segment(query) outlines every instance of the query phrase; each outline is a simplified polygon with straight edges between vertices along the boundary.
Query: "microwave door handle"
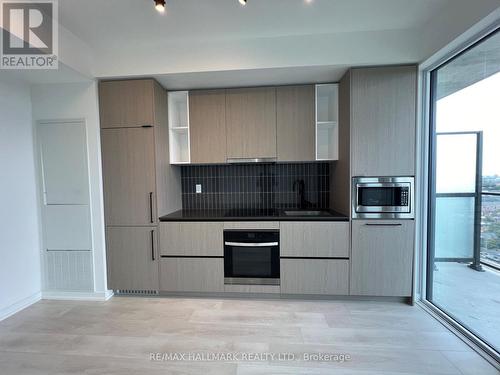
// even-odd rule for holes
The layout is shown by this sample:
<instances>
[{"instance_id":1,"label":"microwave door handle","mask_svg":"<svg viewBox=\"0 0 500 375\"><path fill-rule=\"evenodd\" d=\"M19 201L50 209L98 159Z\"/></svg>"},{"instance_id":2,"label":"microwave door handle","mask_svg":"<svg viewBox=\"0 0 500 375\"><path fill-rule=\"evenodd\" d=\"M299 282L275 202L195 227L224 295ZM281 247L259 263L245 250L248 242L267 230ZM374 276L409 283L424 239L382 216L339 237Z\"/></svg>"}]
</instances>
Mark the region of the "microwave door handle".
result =
<instances>
[{"instance_id":1,"label":"microwave door handle","mask_svg":"<svg viewBox=\"0 0 500 375\"><path fill-rule=\"evenodd\" d=\"M229 246L242 247L261 247L278 246L278 242L269 242L253 243L233 242L226 241L225 244L225 245Z\"/></svg>"}]
</instances>

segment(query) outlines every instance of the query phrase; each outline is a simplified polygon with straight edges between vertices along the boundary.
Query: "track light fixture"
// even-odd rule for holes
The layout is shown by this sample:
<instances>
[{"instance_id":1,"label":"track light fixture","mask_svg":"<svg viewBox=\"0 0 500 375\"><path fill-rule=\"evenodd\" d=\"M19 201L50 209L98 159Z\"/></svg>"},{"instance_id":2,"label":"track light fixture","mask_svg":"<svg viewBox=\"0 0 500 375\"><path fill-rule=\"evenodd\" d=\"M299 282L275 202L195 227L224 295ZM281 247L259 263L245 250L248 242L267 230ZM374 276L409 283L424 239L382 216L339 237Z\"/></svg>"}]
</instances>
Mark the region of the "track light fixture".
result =
<instances>
[{"instance_id":1,"label":"track light fixture","mask_svg":"<svg viewBox=\"0 0 500 375\"><path fill-rule=\"evenodd\" d=\"M247 0L238 0L240 4L244 6L245 5L247 4Z\"/></svg>"},{"instance_id":2,"label":"track light fixture","mask_svg":"<svg viewBox=\"0 0 500 375\"><path fill-rule=\"evenodd\" d=\"M154 0L155 4L155 8L158 12L163 13L165 11L166 1L164 0Z\"/></svg>"}]
</instances>

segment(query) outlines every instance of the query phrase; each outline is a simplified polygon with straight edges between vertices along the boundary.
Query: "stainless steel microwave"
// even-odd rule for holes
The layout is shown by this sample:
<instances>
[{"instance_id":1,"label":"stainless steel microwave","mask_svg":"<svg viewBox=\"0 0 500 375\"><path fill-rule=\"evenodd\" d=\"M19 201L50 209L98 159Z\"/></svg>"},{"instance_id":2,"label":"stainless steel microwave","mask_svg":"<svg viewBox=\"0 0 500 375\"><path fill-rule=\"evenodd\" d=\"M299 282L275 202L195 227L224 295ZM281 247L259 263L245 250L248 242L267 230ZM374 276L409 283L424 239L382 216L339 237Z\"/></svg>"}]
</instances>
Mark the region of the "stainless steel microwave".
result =
<instances>
[{"instance_id":1,"label":"stainless steel microwave","mask_svg":"<svg viewBox=\"0 0 500 375\"><path fill-rule=\"evenodd\" d=\"M352 219L412 219L415 217L414 208L414 177L353 177L352 186Z\"/></svg>"}]
</instances>

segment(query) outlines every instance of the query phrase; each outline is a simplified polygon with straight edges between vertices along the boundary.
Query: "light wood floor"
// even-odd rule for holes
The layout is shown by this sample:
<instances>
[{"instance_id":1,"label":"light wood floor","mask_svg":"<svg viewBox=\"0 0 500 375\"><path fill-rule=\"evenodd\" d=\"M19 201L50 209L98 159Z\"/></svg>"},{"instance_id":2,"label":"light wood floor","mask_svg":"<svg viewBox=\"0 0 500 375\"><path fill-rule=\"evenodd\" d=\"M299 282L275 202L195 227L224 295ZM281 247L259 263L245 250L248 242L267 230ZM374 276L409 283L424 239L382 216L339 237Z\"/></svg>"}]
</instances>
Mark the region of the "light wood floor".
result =
<instances>
[{"instance_id":1,"label":"light wood floor","mask_svg":"<svg viewBox=\"0 0 500 375\"><path fill-rule=\"evenodd\" d=\"M116 297L107 302L42 301L5 320L0 323L0 375L56 374L242 374L345 374L349 375L442 374L499 374L496 370L436 321L419 308L397 303L377 302L222 299ZM297 360L290 362L275 360L256 362L192 362L150 361L150 353L164 353L182 352L211 353L243 352L250 353L295 353ZM306 362L301 359L302 353L319 353L349 354L352 360L345 362Z\"/></svg>"}]
</instances>

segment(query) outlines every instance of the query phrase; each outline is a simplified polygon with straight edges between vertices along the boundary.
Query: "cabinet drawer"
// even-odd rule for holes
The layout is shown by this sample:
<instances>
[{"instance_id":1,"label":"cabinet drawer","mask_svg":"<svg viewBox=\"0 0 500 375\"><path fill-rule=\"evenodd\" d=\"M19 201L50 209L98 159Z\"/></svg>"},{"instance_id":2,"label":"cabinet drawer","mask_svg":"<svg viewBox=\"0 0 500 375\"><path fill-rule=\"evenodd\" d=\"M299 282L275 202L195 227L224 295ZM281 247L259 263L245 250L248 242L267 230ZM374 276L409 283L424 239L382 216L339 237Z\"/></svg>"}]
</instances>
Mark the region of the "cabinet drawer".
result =
<instances>
[{"instance_id":1,"label":"cabinet drawer","mask_svg":"<svg viewBox=\"0 0 500 375\"><path fill-rule=\"evenodd\" d=\"M349 222L281 222L280 228L281 256L312 257L349 257Z\"/></svg>"},{"instance_id":2,"label":"cabinet drawer","mask_svg":"<svg viewBox=\"0 0 500 375\"><path fill-rule=\"evenodd\" d=\"M188 256L223 256L223 224L219 222L166 222L160 224L160 243L161 255Z\"/></svg>"},{"instance_id":3,"label":"cabinet drawer","mask_svg":"<svg viewBox=\"0 0 500 375\"><path fill-rule=\"evenodd\" d=\"M262 230L279 229L281 223L273 221L262 221L246 222L242 222L235 221L231 222L224 222L224 229L245 230L254 230L264 229Z\"/></svg>"},{"instance_id":4,"label":"cabinet drawer","mask_svg":"<svg viewBox=\"0 0 500 375\"><path fill-rule=\"evenodd\" d=\"M281 294L306 294L329 295L349 295L349 260L317 259L281 259Z\"/></svg>"},{"instance_id":5,"label":"cabinet drawer","mask_svg":"<svg viewBox=\"0 0 500 375\"><path fill-rule=\"evenodd\" d=\"M222 292L224 289L224 283L223 258L162 258L160 261L160 290L171 292Z\"/></svg>"}]
</instances>

